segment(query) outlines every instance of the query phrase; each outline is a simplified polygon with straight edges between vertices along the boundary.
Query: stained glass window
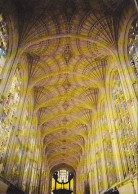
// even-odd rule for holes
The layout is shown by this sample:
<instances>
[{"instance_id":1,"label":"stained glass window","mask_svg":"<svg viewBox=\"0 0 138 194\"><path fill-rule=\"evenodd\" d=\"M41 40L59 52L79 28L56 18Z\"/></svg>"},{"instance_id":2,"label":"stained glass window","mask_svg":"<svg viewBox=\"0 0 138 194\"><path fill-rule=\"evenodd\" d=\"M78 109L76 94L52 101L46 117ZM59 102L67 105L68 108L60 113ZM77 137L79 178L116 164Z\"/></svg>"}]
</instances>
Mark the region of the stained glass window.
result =
<instances>
[{"instance_id":1,"label":"stained glass window","mask_svg":"<svg viewBox=\"0 0 138 194\"><path fill-rule=\"evenodd\" d=\"M129 31L128 38L128 52L131 65L133 67L136 77L138 77L138 18L136 18L132 24Z\"/></svg>"},{"instance_id":2,"label":"stained glass window","mask_svg":"<svg viewBox=\"0 0 138 194\"><path fill-rule=\"evenodd\" d=\"M123 90L118 72L116 72L118 71L114 72L113 80L112 95L113 103L115 111L115 124L117 136L118 145L119 145L121 159L123 171L124 179L130 173L135 173L136 171L137 159L136 150L136 146L137 144L136 139L130 117L128 109Z\"/></svg>"},{"instance_id":3,"label":"stained glass window","mask_svg":"<svg viewBox=\"0 0 138 194\"><path fill-rule=\"evenodd\" d=\"M112 185L117 181L117 177L115 164L113 150L111 136L109 130L107 119L106 115L105 114L105 107L103 104L102 108L101 117L101 126L102 132L103 144L105 155L105 159L107 167L107 173L108 185L110 186Z\"/></svg>"},{"instance_id":4,"label":"stained glass window","mask_svg":"<svg viewBox=\"0 0 138 194\"><path fill-rule=\"evenodd\" d=\"M7 51L8 39L7 27L2 15L1 13L0 16L0 74L2 70L4 65L6 55Z\"/></svg>"},{"instance_id":5,"label":"stained glass window","mask_svg":"<svg viewBox=\"0 0 138 194\"><path fill-rule=\"evenodd\" d=\"M64 183L68 182L68 180L69 172L65 170L59 170L58 173L58 180L60 183L64 182Z\"/></svg>"},{"instance_id":6,"label":"stained glass window","mask_svg":"<svg viewBox=\"0 0 138 194\"><path fill-rule=\"evenodd\" d=\"M20 98L21 86L22 84L20 74L18 69L17 68L16 72L11 81L11 87L8 93L5 97L2 98L1 103L3 107L3 111L2 115L0 119L0 156L1 160L3 158L7 148L7 144L10 136L11 131L14 130L16 121L16 113L18 105Z\"/></svg>"}]
</instances>

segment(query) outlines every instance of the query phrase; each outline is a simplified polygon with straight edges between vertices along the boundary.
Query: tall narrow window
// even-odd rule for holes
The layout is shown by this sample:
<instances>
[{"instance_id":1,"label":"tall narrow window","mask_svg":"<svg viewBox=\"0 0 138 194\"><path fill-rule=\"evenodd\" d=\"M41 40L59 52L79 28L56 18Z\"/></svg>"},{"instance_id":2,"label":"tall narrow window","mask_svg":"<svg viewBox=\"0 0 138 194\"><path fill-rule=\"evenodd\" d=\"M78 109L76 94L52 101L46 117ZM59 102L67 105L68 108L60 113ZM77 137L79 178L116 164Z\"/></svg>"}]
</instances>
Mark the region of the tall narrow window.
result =
<instances>
[{"instance_id":1,"label":"tall narrow window","mask_svg":"<svg viewBox=\"0 0 138 194\"><path fill-rule=\"evenodd\" d=\"M106 168L108 183L109 187L114 184L117 180L117 176L116 171L114 157L112 143L111 136L109 130L109 128L106 115L105 112L105 106L103 103L101 114L101 126L102 132L103 144L105 155L105 159L107 167Z\"/></svg>"},{"instance_id":2,"label":"tall narrow window","mask_svg":"<svg viewBox=\"0 0 138 194\"><path fill-rule=\"evenodd\" d=\"M17 119L16 116L18 106L20 99L21 86L22 84L20 75L20 71L17 69L14 76L13 77L11 81L11 87L7 95L5 95L7 96L2 98L1 103L3 107L3 111L2 115L0 119L0 160L1 158L1 161L5 154L7 146L10 136L11 131L14 131L16 120Z\"/></svg>"},{"instance_id":3,"label":"tall narrow window","mask_svg":"<svg viewBox=\"0 0 138 194\"><path fill-rule=\"evenodd\" d=\"M135 173L136 171L137 158L136 151L136 138L134 132L133 126L132 126L128 109L123 90L118 72L116 71L113 76L112 96L114 108L115 118L115 124L117 135L117 139L120 151L121 156L122 166L124 175L124 179L129 173Z\"/></svg>"},{"instance_id":4,"label":"tall narrow window","mask_svg":"<svg viewBox=\"0 0 138 194\"><path fill-rule=\"evenodd\" d=\"M138 18L136 18L133 22L130 28L128 36L128 52L131 65L133 68L136 76L138 79Z\"/></svg>"},{"instance_id":5,"label":"tall narrow window","mask_svg":"<svg viewBox=\"0 0 138 194\"><path fill-rule=\"evenodd\" d=\"M71 193L73 194L73 173L70 172L64 169L62 169L58 171L53 174L52 183L52 192L51 192L52 194L65 193Z\"/></svg>"}]
</instances>

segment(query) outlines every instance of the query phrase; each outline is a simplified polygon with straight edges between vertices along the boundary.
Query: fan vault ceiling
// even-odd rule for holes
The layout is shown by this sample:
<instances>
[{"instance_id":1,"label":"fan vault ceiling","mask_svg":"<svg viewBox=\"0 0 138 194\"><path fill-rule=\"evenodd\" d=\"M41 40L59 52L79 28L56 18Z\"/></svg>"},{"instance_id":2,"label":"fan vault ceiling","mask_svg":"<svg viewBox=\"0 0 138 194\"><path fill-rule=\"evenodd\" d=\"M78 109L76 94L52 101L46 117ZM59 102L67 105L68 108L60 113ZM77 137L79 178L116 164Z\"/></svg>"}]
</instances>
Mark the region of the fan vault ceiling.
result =
<instances>
[{"instance_id":1,"label":"fan vault ceiling","mask_svg":"<svg viewBox=\"0 0 138 194\"><path fill-rule=\"evenodd\" d=\"M84 152L87 139L88 132L91 126L92 120L100 94L101 88L104 87L104 81L106 74L106 67L109 55L116 47L116 43L118 38L119 26L119 11L123 4L123 0L115 0L111 1L107 0L63 0L57 1L45 0L35 0L23 1L15 0L18 5L20 21L19 29L20 35L20 46L27 54L29 63L30 87L34 88L35 102L35 108L38 118L38 127L41 131L44 149L50 169L57 165L65 163L76 168Z\"/></svg>"}]
</instances>

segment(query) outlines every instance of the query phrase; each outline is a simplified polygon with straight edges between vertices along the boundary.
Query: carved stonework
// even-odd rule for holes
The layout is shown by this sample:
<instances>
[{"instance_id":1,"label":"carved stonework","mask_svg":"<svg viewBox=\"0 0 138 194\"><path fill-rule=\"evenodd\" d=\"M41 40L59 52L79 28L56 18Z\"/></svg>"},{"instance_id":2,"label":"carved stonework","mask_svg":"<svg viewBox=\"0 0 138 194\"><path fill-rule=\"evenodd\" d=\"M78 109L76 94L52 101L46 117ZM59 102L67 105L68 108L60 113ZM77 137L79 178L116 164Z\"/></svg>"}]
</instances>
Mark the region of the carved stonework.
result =
<instances>
[{"instance_id":1,"label":"carved stonework","mask_svg":"<svg viewBox=\"0 0 138 194\"><path fill-rule=\"evenodd\" d=\"M66 63L66 65L69 65L70 60L72 56L71 49L69 44L68 43L65 47L65 49L63 55L64 59Z\"/></svg>"},{"instance_id":2,"label":"carved stonework","mask_svg":"<svg viewBox=\"0 0 138 194\"><path fill-rule=\"evenodd\" d=\"M69 74L66 74L65 76L65 80L63 84L63 85L65 92L68 92L70 90L71 86L71 84L69 80Z\"/></svg>"}]
</instances>

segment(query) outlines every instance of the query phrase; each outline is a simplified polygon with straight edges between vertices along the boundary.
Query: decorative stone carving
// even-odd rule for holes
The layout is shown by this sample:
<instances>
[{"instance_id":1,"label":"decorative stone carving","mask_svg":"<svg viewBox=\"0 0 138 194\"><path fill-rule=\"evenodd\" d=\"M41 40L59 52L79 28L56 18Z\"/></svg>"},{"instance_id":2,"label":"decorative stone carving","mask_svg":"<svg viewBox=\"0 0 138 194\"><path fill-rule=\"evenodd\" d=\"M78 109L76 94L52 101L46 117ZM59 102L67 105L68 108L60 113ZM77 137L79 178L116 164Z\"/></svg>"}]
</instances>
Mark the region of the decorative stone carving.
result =
<instances>
[{"instance_id":1,"label":"decorative stone carving","mask_svg":"<svg viewBox=\"0 0 138 194\"><path fill-rule=\"evenodd\" d=\"M69 65L70 60L72 56L71 49L69 44L68 43L65 47L65 49L63 55L64 59L66 63L66 65Z\"/></svg>"},{"instance_id":2,"label":"decorative stone carving","mask_svg":"<svg viewBox=\"0 0 138 194\"><path fill-rule=\"evenodd\" d=\"M71 87L71 83L69 81L69 76L70 75L66 74L65 80L63 84L63 86L66 92L68 92Z\"/></svg>"}]
</instances>

